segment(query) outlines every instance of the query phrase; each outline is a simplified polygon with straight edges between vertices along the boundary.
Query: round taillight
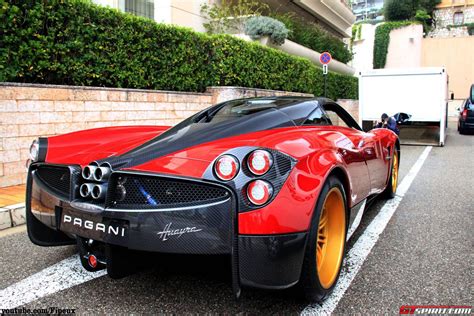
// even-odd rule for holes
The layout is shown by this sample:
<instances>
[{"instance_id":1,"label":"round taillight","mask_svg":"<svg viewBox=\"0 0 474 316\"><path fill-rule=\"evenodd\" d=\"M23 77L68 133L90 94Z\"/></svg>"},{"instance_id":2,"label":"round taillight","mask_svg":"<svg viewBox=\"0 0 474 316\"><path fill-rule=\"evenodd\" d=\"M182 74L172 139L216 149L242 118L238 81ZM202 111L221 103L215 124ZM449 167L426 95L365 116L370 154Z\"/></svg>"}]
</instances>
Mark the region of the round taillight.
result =
<instances>
[{"instance_id":1,"label":"round taillight","mask_svg":"<svg viewBox=\"0 0 474 316\"><path fill-rule=\"evenodd\" d=\"M239 170L239 161L234 156L228 155L224 155L220 157L216 160L215 167L215 172L218 178L222 180L227 181L232 180L237 174Z\"/></svg>"},{"instance_id":2,"label":"round taillight","mask_svg":"<svg viewBox=\"0 0 474 316\"><path fill-rule=\"evenodd\" d=\"M247 188L247 195L250 202L256 205L262 205L269 201L271 198L273 193L273 189L270 183L267 182L262 180L257 180L250 183Z\"/></svg>"},{"instance_id":3,"label":"round taillight","mask_svg":"<svg viewBox=\"0 0 474 316\"><path fill-rule=\"evenodd\" d=\"M95 255L90 255L88 258L88 263L91 268L95 268L97 267L97 263L98 263L97 259Z\"/></svg>"},{"instance_id":4,"label":"round taillight","mask_svg":"<svg viewBox=\"0 0 474 316\"><path fill-rule=\"evenodd\" d=\"M254 150L249 156L247 162L248 167L251 172L256 175L259 176L263 175L268 172L271 167L273 163L273 158L271 154L267 151L263 150Z\"/></svg>"}]
</instances>

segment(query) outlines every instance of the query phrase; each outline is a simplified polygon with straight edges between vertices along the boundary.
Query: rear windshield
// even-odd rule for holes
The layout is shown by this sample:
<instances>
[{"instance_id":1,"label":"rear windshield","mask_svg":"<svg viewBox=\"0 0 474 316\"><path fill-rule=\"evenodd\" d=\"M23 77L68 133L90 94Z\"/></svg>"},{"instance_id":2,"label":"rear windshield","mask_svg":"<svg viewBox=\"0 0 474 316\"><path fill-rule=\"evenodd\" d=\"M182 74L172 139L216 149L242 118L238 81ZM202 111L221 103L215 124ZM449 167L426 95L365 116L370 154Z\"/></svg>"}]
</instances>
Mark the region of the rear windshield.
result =
<instances>
[{"instance_id":1,"label":"rear windshield","mask_svg":"<svg viewBox=\"0 0 474 316\"><path fill-rule=\"evenodd\" d=\"M467 100L466 103L465 108L468 110L474 110L474 104L469 101L471 100Z\"/></svg>"},{"instance_id":2,"label":"rear windshield","mask_svg":"<svg viewBox=\"0 0 474 316\"><path fill-rule=\"evenodd\" d=\"M271 99L254 99L252 100L237 100L228 102L223 106L214 112L209 113L209 116L205 117L201 122L221 122L229 120L234 120L242 117L251 115L259 112L268 111L274 111L295 103L295 100L291 99L279 99L275 100Z\"/></svg>"}]
</instances>

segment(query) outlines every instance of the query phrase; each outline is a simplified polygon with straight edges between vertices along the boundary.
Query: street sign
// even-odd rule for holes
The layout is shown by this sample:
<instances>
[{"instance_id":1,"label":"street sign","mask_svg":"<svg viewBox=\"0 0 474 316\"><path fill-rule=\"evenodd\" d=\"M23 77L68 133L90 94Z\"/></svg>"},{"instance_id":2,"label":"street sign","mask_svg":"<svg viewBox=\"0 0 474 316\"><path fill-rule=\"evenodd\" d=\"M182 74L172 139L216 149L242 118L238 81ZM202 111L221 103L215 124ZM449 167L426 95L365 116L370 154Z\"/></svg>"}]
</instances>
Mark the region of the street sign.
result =
<instances>
[{"instance_id":1,"label":"street sign","mask_svg":"<svg viewBox=\"0 0 474 316\"><path fill-rule=\"evenodd\" d=\"M320 60L321 64L326 65L330 63L332 59L332 57L330 53L328 52L323 52L320 56Z\"/></svg>"},{"instance_id":2,"label":"street sign","mask_svg":"<svg viewBox=\"0 0 474 316\"><path fill-rule=\"evenodd\" d=\"M324 96L327 97L327 82L328 68L329 68L328 64L331 62L332 58L331 54L328 52L323 52L320 56L320 62L323 66L324 87Z\"/></svg>"},{"instance_id":3,"label":"street sign","mask_svg":"<svg viewBox=\"0 0 474 316\"><path fill-rule=\"evenodd\" d=\"M327 75L328 73L328 65L327 64L323 64L323 75Z\"/></svg>"}]
</instances>

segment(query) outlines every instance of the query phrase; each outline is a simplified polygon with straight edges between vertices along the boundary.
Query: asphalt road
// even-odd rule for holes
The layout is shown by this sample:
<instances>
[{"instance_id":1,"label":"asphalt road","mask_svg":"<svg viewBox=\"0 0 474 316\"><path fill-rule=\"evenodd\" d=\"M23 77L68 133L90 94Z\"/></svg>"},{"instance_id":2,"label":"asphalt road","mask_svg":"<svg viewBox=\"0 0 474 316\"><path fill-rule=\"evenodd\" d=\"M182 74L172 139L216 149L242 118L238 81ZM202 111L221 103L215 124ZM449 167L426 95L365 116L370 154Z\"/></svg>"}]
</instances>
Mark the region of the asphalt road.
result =
<instances>
[{"instance_id":1,"label":"asphalt road","mask_svg":"<svg viewBox=\"0 0 474 316\"><path fill-rule=\"evenodd\" d=\"M474 186L474 135L460 135L454 130L449 130L446 146L442 148L434 147L400 203L396 211L334 311L335 314L397 314L401 305L472 305L473 299L472 285L473 225L474 201L471 197ZM113 280L104 276L40 298L22 306L30 309L51 307L74 308L79 313L205 313L246 314L297 314L302 312L308 304L295 296L291 290L281 291L271 291L244 289L241 299L237 301L232 297L229 265L224 257L178 257L171 260L157 258L155 267L120 280ZM75 254L75 247L44 248L33 245L29 240L25 231L0 237L0 289L6 289L32 275ZM420 146L402 146L400 174L401 182L426 147ZM367 209L360 227L348 244L349 251L387 201L377 200Z\"/></svg>"}]
</instances>

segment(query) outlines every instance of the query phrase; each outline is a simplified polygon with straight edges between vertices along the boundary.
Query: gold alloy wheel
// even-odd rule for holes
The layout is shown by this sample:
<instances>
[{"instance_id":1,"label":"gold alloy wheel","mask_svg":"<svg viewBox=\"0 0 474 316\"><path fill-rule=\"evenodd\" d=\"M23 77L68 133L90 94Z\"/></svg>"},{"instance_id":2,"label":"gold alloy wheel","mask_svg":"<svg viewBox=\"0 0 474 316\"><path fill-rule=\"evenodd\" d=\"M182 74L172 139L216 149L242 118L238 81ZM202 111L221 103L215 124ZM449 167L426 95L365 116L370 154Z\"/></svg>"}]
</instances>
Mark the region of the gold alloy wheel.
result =
<instances>
[{"instance_id":1,"label":"gold alloy wheel","mask_svg":"<svg viewBox=\"0 0 474 316\"><path fill-rule=\"evenodd\" d=\"M391 182L392 180L392 187L393 193L396 193L398 182L398 154L396 150L395 150L393 158L392 173Z\"/></svg>"},{"instance_id":2,"label":"gold alloy wheel","mask_svg":"<svg viewBox=\"0 0 474 316\"><path fill-rule=\"evenodd\" d=\"M321 212L318 229L316 251L316 257L317 271L320 283L326 289L330 288L336 279L342 262L345 239L346 217L342 192L337 188L332 188L328 193L325 199Z\"/></svg>"}]
</instances>

